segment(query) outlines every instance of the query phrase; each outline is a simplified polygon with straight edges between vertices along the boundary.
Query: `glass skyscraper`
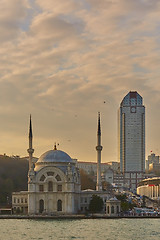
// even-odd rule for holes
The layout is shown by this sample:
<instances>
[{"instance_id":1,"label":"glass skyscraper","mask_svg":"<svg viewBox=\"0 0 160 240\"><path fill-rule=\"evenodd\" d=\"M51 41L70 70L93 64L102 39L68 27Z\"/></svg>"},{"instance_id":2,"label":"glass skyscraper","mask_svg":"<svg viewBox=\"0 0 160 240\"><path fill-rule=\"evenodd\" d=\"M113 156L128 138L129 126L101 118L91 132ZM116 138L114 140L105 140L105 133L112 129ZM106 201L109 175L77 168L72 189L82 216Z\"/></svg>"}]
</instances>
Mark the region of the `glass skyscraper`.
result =
<instances>
[{"instance_id":1,"label":"glass skyscraper","mask_svg":"<svg viewBox=\"0 0 160 240\"><path fill-rule=\"evenodd\" d=\"M124 175L124 181L127 187L131 188L132 190L136 188L138 182L143 178L143 174L145 171L145 108L143 104L143 100L141 96L135 91L130 91L124 98L120 104L119 115L119 149L120 167L121 171Z\"/></svg>"}]
</instances>

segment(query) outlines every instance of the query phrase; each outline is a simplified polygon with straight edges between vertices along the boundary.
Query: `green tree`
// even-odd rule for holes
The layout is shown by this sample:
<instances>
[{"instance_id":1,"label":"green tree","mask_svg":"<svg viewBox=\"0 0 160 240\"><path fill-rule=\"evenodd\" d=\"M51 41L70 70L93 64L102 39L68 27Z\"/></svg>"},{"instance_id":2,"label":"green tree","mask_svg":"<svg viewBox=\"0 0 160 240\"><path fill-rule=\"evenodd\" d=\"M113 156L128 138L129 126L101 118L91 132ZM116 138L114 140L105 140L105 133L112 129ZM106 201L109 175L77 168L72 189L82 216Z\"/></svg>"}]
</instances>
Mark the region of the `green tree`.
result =
<instances>
[{"instance_id":1,"label":"green tree","mask_svg":"<svg viewBox=\"0 0 160 240\"><path fill-rule=\"evenodd\" d=\"M93 195L89 205L89 211L93 213L97 213L102 211L104 203L103 202L102 198L96 195Z\"/></svg>"},{"instance_id":2,"label":"green tree","mask_svg":"<svg viewBox=\"0 0 160 240\"><path fill-rule=\"evenodd\" d=\"M131 209L136 206L135 204L128 202L126 194L122 194L124 195L116 195L116 198L121 201L121 210L124 212L129 211L127 210Z\"/></svg>"},{"instance_id":3,"label":"green tree","mask_svg":"<svg viewBox=\"0 0 160 240\"><path fill-rule=\"evenodd\" d=\"M112 186L109 182L105 181L102 181L102 190L106 191L107 190L111 191L113 187Z\"/></svg>"},{"instance_id":4,"label":"green tree","mask_svg":"<svg viewBox=\"0 0 160 240\"><path fill-rule=\"evenodd\" d=\"M17 191L23 190L27 190L27 183L28 177L27 179L28 169L28 162L24 157L24 159L5 156L4 155L0 155L0 201L0 206L8 206L8 204L11 204L11 198L12 192Z\"/></svg>"},{"instance_id":5,"label":"green tree","mask_svg":"<svg viewBox=\"0 0 160 240\"><path fill-rule=\"evenodd\" d=\"M82 169L80 169L81 184L81 188L82 190L89 189L95 190L96 186L96 184L93 180L93 176L92 176L88 174Z\"/></svg>"}]
</instances>

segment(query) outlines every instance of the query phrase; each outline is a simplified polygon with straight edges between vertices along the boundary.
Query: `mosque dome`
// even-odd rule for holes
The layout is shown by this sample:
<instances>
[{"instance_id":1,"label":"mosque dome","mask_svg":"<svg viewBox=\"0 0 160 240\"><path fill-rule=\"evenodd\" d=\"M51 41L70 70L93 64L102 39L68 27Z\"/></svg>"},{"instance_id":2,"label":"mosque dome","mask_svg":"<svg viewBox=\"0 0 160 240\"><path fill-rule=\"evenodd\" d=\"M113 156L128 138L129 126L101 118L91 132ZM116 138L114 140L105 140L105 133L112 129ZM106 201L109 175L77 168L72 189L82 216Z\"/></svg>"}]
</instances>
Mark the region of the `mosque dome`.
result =
<instances>
[{"instance_id":1,"label":"mosque dome","mask_svg":"<svg viewBox=\"0 0 160 240\"><path fill-rule=\"evenodd\" d=\"M41 155L37 163L48 163L46 162L55 163L68 163L73 162L73 161L69 155L63 151L59 150L50 150Z\"/></svg>"}]
</instances>

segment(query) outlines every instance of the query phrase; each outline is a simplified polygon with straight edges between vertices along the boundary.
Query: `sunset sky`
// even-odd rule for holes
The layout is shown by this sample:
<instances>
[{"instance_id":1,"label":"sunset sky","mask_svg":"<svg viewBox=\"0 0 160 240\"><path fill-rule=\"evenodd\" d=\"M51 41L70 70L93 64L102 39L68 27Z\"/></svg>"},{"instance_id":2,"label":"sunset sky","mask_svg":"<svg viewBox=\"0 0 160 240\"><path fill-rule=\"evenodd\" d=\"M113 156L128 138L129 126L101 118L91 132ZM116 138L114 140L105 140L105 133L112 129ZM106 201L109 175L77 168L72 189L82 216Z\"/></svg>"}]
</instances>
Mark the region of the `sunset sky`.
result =
<instances>
[{"instance_id":1,"label":"sunset sky","mask_svg":"<svg viewBox=\"0 0 160 240\"><path fill-rule=\"evenodd\" d=\"M102 158L103 162L118 160L118 124L117 113L120 103L125 95L130 91L137 91L143 98L146 109L146 157L152 151L158 155L160 154L160 0L155 0L0 0L0 137L0 152L1 154L27 156L29 115L32 114L35 156L39 157L44 152L53 148L54 142L60 143L58 148L66 152L72 157L82 161L96 161L97 112L101 111L102 135L102 143L103 147Z\"/></svg>"}]
</instances>

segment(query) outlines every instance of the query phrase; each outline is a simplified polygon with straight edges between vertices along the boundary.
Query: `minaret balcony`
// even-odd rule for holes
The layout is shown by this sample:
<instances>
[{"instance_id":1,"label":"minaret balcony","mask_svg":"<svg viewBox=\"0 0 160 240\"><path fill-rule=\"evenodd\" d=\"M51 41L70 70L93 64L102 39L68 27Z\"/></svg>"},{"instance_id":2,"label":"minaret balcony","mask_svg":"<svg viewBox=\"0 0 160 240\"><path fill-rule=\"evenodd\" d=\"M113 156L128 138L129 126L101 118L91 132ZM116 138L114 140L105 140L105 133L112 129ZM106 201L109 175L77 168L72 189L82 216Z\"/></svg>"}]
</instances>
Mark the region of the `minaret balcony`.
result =
<instances>
[{"instance_id":1,"label":"minaret balcony","mask_svg":"<svg viewBox=\"0 0 160 240\"><path fill-rule=\"evenodd\" d=\"M27 150L30 155L30 153L33 154L34 153L34 149L30 149L30 148Z\"/></svg>"},{"instance_id":2,"label":"minaret balcony","mask_svg":"<svg viewBox=\"0 0 160 240\"><path fill-rule=\"evenodd\" d=\"M103 147L101 146L96 146L96 150L98 151L102 151Z\"/></svg>"}]
</instances>

